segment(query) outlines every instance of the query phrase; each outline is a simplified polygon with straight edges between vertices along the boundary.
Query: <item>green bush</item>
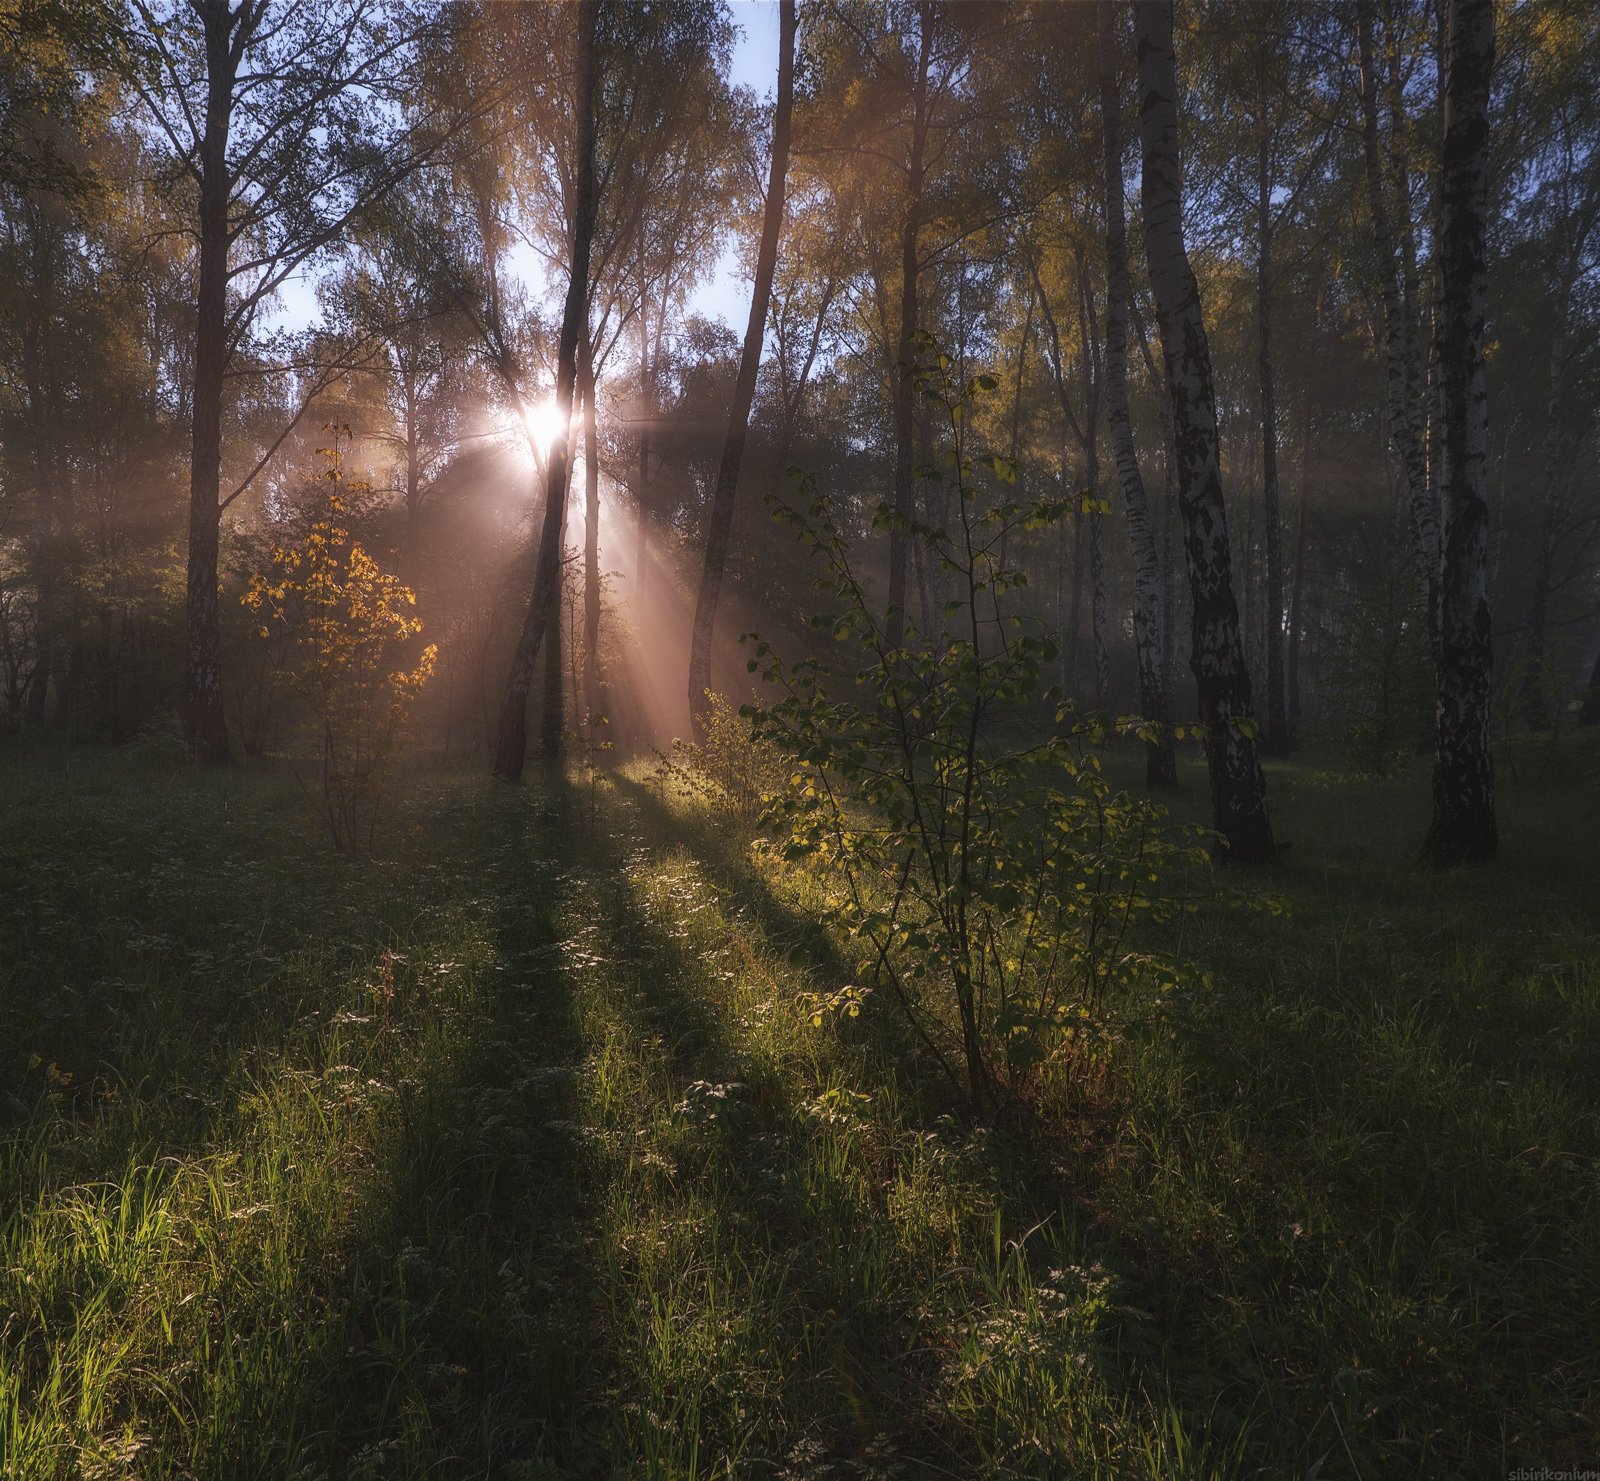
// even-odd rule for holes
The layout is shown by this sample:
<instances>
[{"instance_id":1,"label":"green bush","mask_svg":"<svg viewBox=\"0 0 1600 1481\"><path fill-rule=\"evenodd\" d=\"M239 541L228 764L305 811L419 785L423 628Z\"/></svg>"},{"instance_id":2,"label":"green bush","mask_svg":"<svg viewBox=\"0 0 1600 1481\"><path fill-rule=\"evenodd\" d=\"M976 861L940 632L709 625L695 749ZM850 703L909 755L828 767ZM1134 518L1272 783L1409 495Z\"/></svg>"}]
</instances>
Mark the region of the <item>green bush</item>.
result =
<instances>
[{"instance_id":1,"label":"green bush","mask_svg":"<svg viewBox=\"0 0 1600 1481\"><path fill-rule=\"evenodd\" d=\"M924 1046L977 1109L1076 1055L1101 1024L1107 995L1148 973L1170 978L1170 967L1134 949L1134 923L1175 908L1161 882L1186 847L1167 831L1160 807L1112 788L1102 771L1103 720L1037 734L1044 673L1057 652L1053 638L1030 627L1005 599L1024 579L1001 562L1008 535L1060 519L1067 504L1019 505L1010 494L1017 468L1005 458L969 458L967 429L973 400L994 385L986 376L955 386L942 356L923 388L943 409L950 444L944 460L954 491L952 529L933 527L879 508L876 523L924 546L959 596L946 604L940 629L891 646L884 617L865 590L826 496L804 480L804 506L779 505L824 567L817 586L833 604L813 624L832 633L842 658L786 662L758 639L752 664L781 697L745 707L757 741L787 759L787 776L764 811L770 851L813 871L828 891L830 917L860 947L861 991L884 988ZM986 496L975 483L979 468L988 471Z\"/></svg>"},{"instance_id":2,"label":"green bush","mask_svg":"<svg viewBox=\"0 0 1600 1481\"><path fill-rule=\"evenodd\" d=\"M724 696L709 691L705 741L698 743L675 739L669 752L660 754L655 776L661 784L669 783L712 805L753 823L760 817L770 797L783 788L789 769L785 758L776 748L754 738L750 721Z\"/></svg>"}]
</instances>

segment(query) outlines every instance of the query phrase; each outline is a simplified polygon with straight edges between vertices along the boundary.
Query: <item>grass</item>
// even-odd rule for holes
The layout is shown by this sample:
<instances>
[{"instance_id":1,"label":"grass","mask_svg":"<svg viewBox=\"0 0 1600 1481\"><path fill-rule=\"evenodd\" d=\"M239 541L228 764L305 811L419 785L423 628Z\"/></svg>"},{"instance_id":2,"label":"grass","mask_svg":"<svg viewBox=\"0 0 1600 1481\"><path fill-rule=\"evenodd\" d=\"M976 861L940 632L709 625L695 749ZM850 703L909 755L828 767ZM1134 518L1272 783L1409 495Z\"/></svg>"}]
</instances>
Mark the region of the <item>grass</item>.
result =
<instances>
[{"instance_id":1,"label":"grass","mask_svg":"<svg viewBox=\"0 0 1600 1481\"><path fill-rule=\"evenodd\" d=\"M847 980L815 920L816 882L754 870L736 827L625 772L590 792L549 775L514 793L462 777L415 777L389 820L387 854L356 862L327 852L293 784L271 776L174 773L151 755L0 753L0 1475L11 1477L1122 1476L1502 1476L1514 1466L1593 1464L1600 1442L1593 1334L1600 1329L1600 850L1587 830L1596 784L1583 769L1506 788L1506 857L1479 873L1419 877L1407 862L1424 823L1425 777L1359 783L1299 760L1273 769L1270 785L1290 864L1259 884L1287 901L1282 918L1214 902L1188 924L1180 949L1212 978L1164 1013L1130 1002L1109 1075L1030 1115L973 1127L878 1014L814 1029L801 995ZM1180 807L1204 799L1191 765Z\"/></svg>"}]
</instances>

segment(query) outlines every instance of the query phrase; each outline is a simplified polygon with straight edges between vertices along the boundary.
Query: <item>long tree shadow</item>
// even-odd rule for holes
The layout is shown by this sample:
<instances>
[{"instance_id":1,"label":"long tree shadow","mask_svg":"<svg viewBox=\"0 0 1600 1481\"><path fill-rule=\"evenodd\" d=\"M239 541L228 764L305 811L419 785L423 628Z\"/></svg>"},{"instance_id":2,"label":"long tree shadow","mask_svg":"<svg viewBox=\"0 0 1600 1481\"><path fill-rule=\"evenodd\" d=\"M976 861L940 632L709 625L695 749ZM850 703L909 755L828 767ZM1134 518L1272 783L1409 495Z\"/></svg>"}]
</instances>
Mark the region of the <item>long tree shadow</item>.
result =
<instances>
[{"instance_id":1,"label":"long tree shadow","mask_svg":"<svg viewBox=\"0 0 1600 1481\"><path fill-rule=\"evenodd\" d=\"M740 820L732 823L711 811L686 811L673 807L656 787L619 772L610 777L619 799L642 820L642 830L653 836L668 837L691 854L711 884L726 898L734 914L768 953L799 965L817 986L831 991L857 980L858 974L822 921L783 900L749 859L749 826ZM875 1073L893 1075L902 1094L918 1099L920 1115L928 1121L963 1110L958 1092L942 1076L927 1053L898 1016L889 1011L870 1008L843 1028L847 1037L873 1056Z\"/></svg>"},{"instance_id":2,"label":"long tree shadow","mask_svg":"<svg viewBox=\"0 0 1600 1481\"><path fill-rule=\"evenodd\" d=\"M828 1258L807 1261L808 1276L796 1293L808 1329L835 1345L837 1371L862 1375L862 1389L838 1391L820 1401L822 1412L895 1415L886 1451L913 1465L969 1467L973 1459L939 1410L934 1346L950 1335L927 1327L926 1297L883 1302L881 1293L892 1286L870 1263L880 1249L873 1222L891 1223L892 1211L880 1196L842 1207L827 1197L812 1203L792 1196L805 1161L804 1145L816 1132L789 1104L765 1124L784 1138L786 1164L774 1174L765 1137L741 1134L727 1142L726 1167L754 1215L745 1237L770 1257L821 1243L864 1252L851 1289L828 1283ZM911 1145L949 1139L982 1168L977 1181L989 1192L970 1214L993 1234L996 1215L1014 1256L1044 1281L1049 1264L1081 1259L1087 1264L1114 1255L1117 1233L1097 1226L1085 1177L1092 1169L1080 1156L1063 1163L1060 1137L1040 1137L1037 1121L1022 1111L964 1134L966 1108L890 1012L864 1014L846 1038L856 1077L864 1086L894 1085L898 1119ZM823 928L782 901L748 858L743 830L712 815L677 810L653 787L621 775L614 779L620 797L645 820L641 833L670 839L724 896L729 914L763 950L793 957L820 983L836 986L850 980L849 966ZM1113 1332L1104 1345L1071 1356L1078 1371L1119 1389ZM875 1149L871 1177L876 1190L892 1187L908 1156L907 1146ZM832 1441L835 1458L859 1456L869 1437L846 1426ZM1016 1288L1003 1298L998 1269L975 1283L991 1283L979 1300L1024 1299ZM973 1277L933 1265L925 1273L932 1285ZM1028 1248L1026 1236L1048 1225L1051 1233ZM835 1225L832 1241L821 1226Z\"/></svg>"},{"instance_id":3,"label":"long tree shadow","mask_svg":"<svg viewBox=\"0 0 1600 1481\"><path fill-rule=\"evenodd\" d=\"M304 845L245 795L218 809L203 784L180 828L151 835L148 799L128 806L112 786L90 798L81 838L69 823L57 863L23 903L40 924L13 967L20 986L66 976L69 1012L29 1024L27 1043L63 1047L33 1105L13 1092L16 1148L5 1160L9 1239L21 1259L54 1260L48 1290L24 1296L1 1355L26 1425L58 1384L95 1383L95 1404L113 1404L175 1470L204 1475L437 1474L440 1464L486 1474L507 1457L587 1475L603 1469L593 1379L588 1154L576 1127L575 1067L584 1051L573 1003L577 976L552 955L572 886L570 832L559 821L560 788L532 799L458 787L428 792L407 818L416 836L391 860L350 865ZM137 926L156 939L143 948L121 944L124 917L181 877L183 889ZM233 916L195 908L246 880L269 884L280 900L244 899ZM11 860L49 860L48 847L24 835ZM199 1359L167 1369L173 1343L191 1343ZM107 1341L149 1375L120 1374ZM111 910L107 930L87 910L89 892Z\"/></svg>"},{"instance_id":4,"label":"long tree shadow","mask_svg":"<svg viewBox=\"0 0 1600 1481\"><path fill-rule=\"evenodd\" d=\"M548 779L518 794L477 795L457 819L454 862L493 943L463 1025L417 1023L415 1031L449 1037L426 1082L403 1087L404 1109L356 1226L362 1231L335 1284L327 1367L304 1374L304 1393L328 1420L314 1458L338 1475L368 1467L376 1474L437 1474L441 1464L463 1474L502 1474L515 1463L574 1477L607 1472L601 1359L596 1350L594 1225L604 1172L583 1137L576 1076L587 1049L579 1009L584 977L554 950L571 924L581 852L565 820L565 787ZM455 964L410 963L410 988L425 999L429 975Z\"/></svg>"}]
</instances>

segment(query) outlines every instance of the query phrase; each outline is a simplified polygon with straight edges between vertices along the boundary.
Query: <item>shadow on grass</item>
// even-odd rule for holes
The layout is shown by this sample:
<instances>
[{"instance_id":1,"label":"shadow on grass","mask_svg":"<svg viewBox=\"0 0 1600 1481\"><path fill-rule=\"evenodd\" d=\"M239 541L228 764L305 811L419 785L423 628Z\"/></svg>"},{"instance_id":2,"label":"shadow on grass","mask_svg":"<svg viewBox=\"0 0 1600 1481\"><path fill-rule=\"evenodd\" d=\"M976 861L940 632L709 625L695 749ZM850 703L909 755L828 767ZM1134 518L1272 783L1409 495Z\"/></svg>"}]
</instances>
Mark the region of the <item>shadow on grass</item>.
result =
<instances>
[{"instance_id":1,"label":"shadow on grass","mask_svg":"<svg viewBox=\"0 0 1600 1481\"><path fill-rule=\"evenodd\" d=\"M1387 933L1350 873L1291 875L1292 921L1208 928L1193 943L1219 984L1189 1009L1198 1037L1157 1044L1135 1061L1114 1139L1073 1160L1027 1126L997 1127L968 1147L984 1167L951 1231L913 1252L897 1200L950 1102L885 1014L872 1014L827 1056L760 1033L762 1006L725 951L800 956L824 984L850 980L825 932L771 892L730 832L621 777L592 828L586 795L549 776L516 793L463 783L425 789L403 819L396 857L351 865L322 853L270 788L208 782L132 790L113 780L64 807L44 789L0 845L10 918L30 934L13 963L7 1025L74 1078L65 1086L18 1061L16 1108L39 1152L0 1163L14 1216L116 1180L165 1177L166 1159L193 1162L220 1210L184 1215L203 1236L167 1287L139 1286L136 1270L81 1264L53 1275L0 1340L0 1365L37 1389L75 1330L145 1334L107 1412L148 1434L150 1453L202 1475L681 1474L690 1456L846 1474L880 1461L971 1474L970 1438L942 1410L954 1254L996 1210L1008 1240L1054 1218L1027 1258L1104 1263L1124 1285L1089 1366L1104 1385L1230 1444L1257 1408L1254 1468L1307 1470L1332 1446L1363 1474L1436 1473L1581 1446L1585 1334L1600 1318L1584 1230L1593 1226L1593 1113L1571 1103L1595 1083L1593 976L1506 972L1426 939L1442 897L1476 943L1496 889L1482 877L1408 883L1389 895ZM896 1142L827 1119L806 1096L841 1075L896 1100ZM278 1265L259 1252L261 1208L283 1198ZM1355 848L1341 806L1321 808L1331 858ZM59 989L64 1007L29 1018L28 1005Z\"/></svg>"},{"instance_id":2,"label":"shadow on grass","mask_svg":"<svg viewBox=\"0 0 1600 1481\"><path fill-rule=\"evenodd\" d=\"M399 857L355 862L330 858L268 787L196 777L163 789L99 785L73 796L42 789L4 847L5 866L28 886L6 903L34 925L9 967L8 1018L52 984L64 1003L23 1023L20 1037L45 1063L17 1067L3 1168L6 1250L17 1258L14 1320L0 1336L0 1382L8 1391L0 1448L37 1476L141 1449L177 1474L362 1475L473 1473L512 1457L582 1475L603 1470L594 1342L591 1160L576 1130L575 1065L583 1056L573 976L548 949L564 926L574 857L558 788L545 796L435 789L396 826L414 829Z\"/></svg>"},{"instance_id":3,"label":"shadow on grass","mask_svg":"<svg viewBox=\"0 0 1600 1481\"><path fill-rule=\"evenodd\" d=\"M1376 802L1331 779L1296 776L1282 790L1301 841L1289 866L1266 881L1292 908L1288 920L1216 907L1188 939L1189 957L1217 979L1181 1011L1182 1032L1136 1057L1117 1138L1067 1166L1026 1127L987 1142L998 1207L1007 1230L1063 1207L1067 1243L1121 1273L1132 1313L1115 1328L1123 1374L1158 1415L1171 1413L1241 1465L1311 1469L1335 1456L1368 1474L1495 1468L1533 1454L1580 1457L1595 1432L1582 1379L1584 1335L1600 1318L1600 1288L1586 1248L1598 1209L1579 1176L1597 1152L1592 1102L1600 974L1583 902L1596 857L1548 800L1509 787L1507 812L1522 828L1495 869L1443 877L1417 875L1392 845L1416 832L1398 781ZM825 980L848 981L843 962L780 903L716 825L676 814L648 787L622 781L625 796L693 855L774 942L798 944ZM884 1062L906 1067L903 1044L880 1044Z\"/></svg>"}]
</instances>

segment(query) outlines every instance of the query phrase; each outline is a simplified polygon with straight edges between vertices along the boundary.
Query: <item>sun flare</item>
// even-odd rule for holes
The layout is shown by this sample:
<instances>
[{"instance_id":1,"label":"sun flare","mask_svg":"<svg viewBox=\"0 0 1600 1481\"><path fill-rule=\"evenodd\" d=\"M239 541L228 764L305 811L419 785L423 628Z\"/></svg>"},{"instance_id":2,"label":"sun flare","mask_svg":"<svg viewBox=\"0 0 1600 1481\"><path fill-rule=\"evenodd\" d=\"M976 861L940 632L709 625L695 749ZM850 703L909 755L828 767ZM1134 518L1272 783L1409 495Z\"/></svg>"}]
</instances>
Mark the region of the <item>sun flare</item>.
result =
<instances>
[{"instance_id":1,"label":"sun flare","mask_svg":"<svg viewBox=\"0 0 1600 1481\"><path fill-rule=\"evenodd\" d=\"M557 441L566 434L567 418L563 416L556 401L552 398L541 402L529 409L527 421L529 433L542 455L547 454Z\"/></svg>"}]
</instances>

